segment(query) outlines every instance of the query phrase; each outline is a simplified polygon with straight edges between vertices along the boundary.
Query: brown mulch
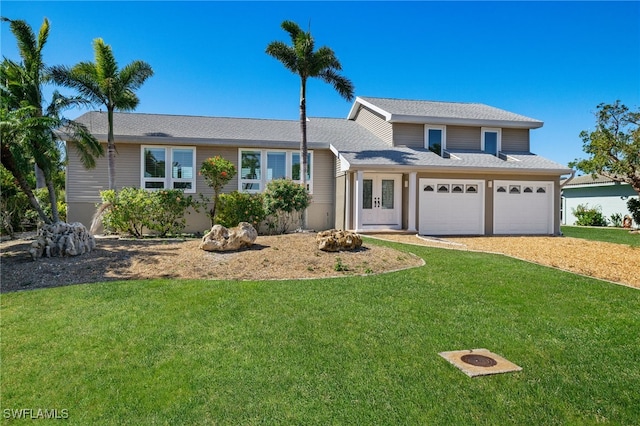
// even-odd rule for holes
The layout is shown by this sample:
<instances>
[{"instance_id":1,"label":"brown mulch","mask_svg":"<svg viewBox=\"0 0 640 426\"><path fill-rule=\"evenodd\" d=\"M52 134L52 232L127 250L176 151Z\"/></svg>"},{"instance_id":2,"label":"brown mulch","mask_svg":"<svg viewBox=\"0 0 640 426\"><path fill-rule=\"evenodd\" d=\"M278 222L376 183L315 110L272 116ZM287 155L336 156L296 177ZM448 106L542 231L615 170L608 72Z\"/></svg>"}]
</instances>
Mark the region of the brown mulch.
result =
<instances>
[{"instance_id":1,"label":"brown mulch","mask_svg":"<svg viewBox=\"0 0 640 426\"><path fill-rule=\"evenodd\" d=\"M491 237L449 237L443 239L420 237L413 235L389 234L372 234L374 237L406 243L425 245L443 248L497 253L583 275L635 287L640 289L640 247L566 237L521 236Z\"/></svg>"},{"instance_id":2,"label":"brown mulch","mask_svg":"<svg viewBox=\"0 0 640 426\"><path fill-rule=\"evenodd\" d=\"M0 291L4 292L60 286L72 284L134 279L168 278L185 279L212 279L247 280L316 278L365 274L375 274L423 265L424 261L416 256L386 247L364 243L362 248L353 252L330 253L319 250L315 241L316 233L299 233L275 236L259 236L251 248L234 252L206 252L199 248L200 240L141 239L97 238L97 247L92 252L73 257L42 258L36 261L31 260L27 252L31 242L27 239L0 242L1 282Z\"/></svg>"}]
</instances>

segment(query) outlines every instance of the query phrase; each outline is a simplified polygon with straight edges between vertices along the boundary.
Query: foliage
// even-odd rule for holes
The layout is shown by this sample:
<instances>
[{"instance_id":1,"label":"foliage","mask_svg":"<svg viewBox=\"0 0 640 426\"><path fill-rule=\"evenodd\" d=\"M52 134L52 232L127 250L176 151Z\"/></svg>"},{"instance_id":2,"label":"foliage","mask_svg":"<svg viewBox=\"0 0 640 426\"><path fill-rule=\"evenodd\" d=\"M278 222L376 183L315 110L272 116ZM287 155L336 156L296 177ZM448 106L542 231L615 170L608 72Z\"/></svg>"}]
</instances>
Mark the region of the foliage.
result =
<instances>
[{"instance_id":1,"label":"foliage","mask_svg":"<svg viewBox=\"0 0 640 426\"><path fill-rule=\"evenodd\" d=\"M93 45L95 62L81 62L72 67L62 66L55 66L51 68L51 78L56 83L75 90L80 94L79 98L90 104L97 105L103 105L107 108L108 126L107 145L109 189L115 189L115 164L116 150L113 127L113 111L132 111L137 107L139 100L135 93L153 73L151 66L144 61L136 60L119 69L111 48L100 38L93 40Z\"/></svg>"},{"instance_id":2,"label":"foliage","mask_svg":"<svg viewBox=\"0 0 640 426\"><path fill-rule=\"evenodd\" d=\"M294 213L300 213L309 206L311 199L304 186L289 179L276 179L270 181L267 185L264 194L264 203L266 214L272 216L269 223L269 227L280 233L286 232L294 217Z\"/></svg>"},{"instance_id":3,"label":"foliage","mask_svg":"<svg viewBox=\"0 0 640 426\"><path fill-rule=\"evenodd\" d=\"M617 227L621 227L622 225L623 218L623 214L619 213L615 213L610 216L610 221L612 226Z\"/></svg>"},{"instance_id":4,"label":"foliage","mask_svg":"<svg viewBox=\"0 0 640 426\"><path fill-rule=\"evenodd\" d=\"M591 132L585 130L580 133L583 144L583 149L585 153L589 154L590 158L586 159L577 159L568 165L586 173L603 175L615 181L629 183L640 196L640 111L634 113L618 101L613 104L606 104L602 103L598 105L596 130Z\"/></svg>"},{"instance_id":5,"label":"foliage","mask_svg":"<svg viewBox=\"0 0 640 426\"><path fill-rule=\"evenodd\" d=\"M387 274L311 280L239 281L153 279L98 283L2 294L2 382L4 407L38 406L39 401L50 401L56 407L69 407L71 424L149 424L379 424L587 425L602 423L617 425L638 425L639 411L638 339L640 291L498 255L393 244L428 261L426 266ZM524 368L522 372L470 379L438 355L440 351L486 347Z\"/></svg>"},{"instance_id":6,"label":"foliage","mask_svg":"<svg viewBox=\"0 0 640 426\"><path fill-rule=\"evenodd\" d=\"M632 218L635 223L636 227L640 227L640 198L630 198L627 202L627 207L630 213Z\"/></svg>"},{"instance_id":7,"label":"foliage","mask_svg":"<svg viewBox=\"0 0 640 426\"><path fill-rule=\"evenodd\" d=\"M307 142L306 84L309 78L317 78L332 85L341 97L349 101L353 99L355 89L353 83L347 78L339 74L342 67L333 50L327 46L323 46L315 50L315 42L309 30L305 32L294 22L286 20L281 23L281 28L289 34L291 41L291 45L278 41L271 42L266 48L266 53L279 61L290 71L300 77L300 101L299 106L300 116L301 138L300 152L302 165L301 182L305 188L308 171ZM302 218L302 228L306 226L304 212Z\"/></svg>"},{"instance_id":8,"label":"foliage","mask_svg":"<svg viewBox=\"0 0 640 426\"><path fill-rule=\"evenodd\" d=\"M106 211L103 217L103 225L108 232L121 233L128 233L137 238L142 238L146 229L156 233L160 236L165 236L169 234L179 234L184 228L186 224L185 215L190 207L197 208L196 204L191 196L185 196L182 190L171 190L149 191L139 188L124 188L117 193L113 190L102 191L101 196L104 203L109 203L112 207Z\"/></svg>"},{"instance_id":9,"label":"foliage","mask_svg":"<svg viewBox=\"0 0 640 426\"><path fill-rule=\"evenodd\" d=\"M212 200L213 206L210 210L209 213L212 225L219 222L216 221L216 212L220 193L224 186L236 176L236 169L233 163L219 156L214 156L216 157L209 158L203 162L199 172L205 179L210 187L214 190L214 196Z\"/></svg>"},{"instance_id":10,"label":"foliage","mask_svg":"<svg viewBox=\"0 0 640 426\"><path fill-rule=\"evenodd\" d=\"M602 213L600 206L589 208L588 204L581 204L574 208L572 210L573 215L577 218L576 225L583 226L607 226L607 220Z\"/></svg>"},{"instance_id":11,"label":"foliage","mask_svg":"<svg viewBox=\"0 0 640 426\"><path fill-rule=\"evenodd\" d=\"M247 222L252 224L257 231L260 224L266 217L266 213L263 204L263 196L259 193L247 193L236 191L219 195L219 206L215 222L228 228L237 226L241 222Z\"/></svg>"}]
</instances>

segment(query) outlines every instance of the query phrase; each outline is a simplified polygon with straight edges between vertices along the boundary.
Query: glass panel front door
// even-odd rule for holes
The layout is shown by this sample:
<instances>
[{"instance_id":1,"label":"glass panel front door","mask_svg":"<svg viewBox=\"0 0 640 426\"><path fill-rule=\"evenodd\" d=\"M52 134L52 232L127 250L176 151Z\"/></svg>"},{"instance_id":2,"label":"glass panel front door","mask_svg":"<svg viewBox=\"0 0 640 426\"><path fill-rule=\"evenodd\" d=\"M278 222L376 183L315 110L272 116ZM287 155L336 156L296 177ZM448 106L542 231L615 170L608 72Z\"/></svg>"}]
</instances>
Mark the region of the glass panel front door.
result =
<instances>
[{"instance_id":1,"label":"glass panel front door","mask_svg":"<svg viewBox=\"0 0 640 426\"><path fill-rule=\"evenodd\" d=\"M377 227L386 228L399 229L401 225L400 219L401 193L400 188L401 180L401 175L377 174L366 174L362 182L362 225L366 227L373 228Z\"/></svg>"}]
</instances>

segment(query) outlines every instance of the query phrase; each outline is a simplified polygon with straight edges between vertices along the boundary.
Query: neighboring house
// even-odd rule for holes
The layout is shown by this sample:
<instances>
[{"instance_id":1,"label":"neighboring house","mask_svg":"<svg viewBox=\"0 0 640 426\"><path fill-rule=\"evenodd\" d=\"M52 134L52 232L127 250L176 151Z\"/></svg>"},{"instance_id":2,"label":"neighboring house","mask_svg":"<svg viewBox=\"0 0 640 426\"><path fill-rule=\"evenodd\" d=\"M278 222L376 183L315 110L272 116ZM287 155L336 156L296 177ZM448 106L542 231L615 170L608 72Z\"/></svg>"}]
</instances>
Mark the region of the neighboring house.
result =
<instances>
[{"instance_id":1,"label":"neighboring house","mask_svg":"<svg viewBox=\"0 0 640 426\"><path fill-rule=\"evenodd\" d=\"M544 125L541 121L481 104L420 101L357 97L346 119L328 118L308 118L309 172L308 183L313 202L307 212L307 227L318 230L336 228L357 230L403 230L433 235L560 234L560 178L572 171L566 167L531 153L529 131ZM162 115L156 114L116 113L114 118L115 136L118 149L116 180L119 188L131 186L151 189L182 188L187 192L211 195L212 191L197 171L204 160L219 154L236 164L239 173L223 190L263 191L268 180L283 177L299 179L299 121ZM69 221L90 222L96 203L100 202L99 192L107 187L106 158L100 158L95 169L85 170L79 162L73 143L69 143L69 158L66 189ZM86 125L99 140L106 142L107 116L101 112L88 112L76 120ZM210 225L205 214L191 214L188 219L188 231L202 231Z\"/></svg>"},{"instance_id":2,"label":"neighboring house","mask_svg":"<svg viewBox=\"0 0 640 426\"><path fill-rule=\"evenodd\" d=\"M591 174L577 177L571 180L563 186L562 195L562 223L566 225L574 225L577 220L572 211L579 205L586 205L589 207L599 207L604 217L609 220L613 214L629 215L627 204L628 197L637 197L638 195L629 184L625 183L616 182L609 178L599 175L595 176L595 179Z\"/></svg>"}]
</instances>

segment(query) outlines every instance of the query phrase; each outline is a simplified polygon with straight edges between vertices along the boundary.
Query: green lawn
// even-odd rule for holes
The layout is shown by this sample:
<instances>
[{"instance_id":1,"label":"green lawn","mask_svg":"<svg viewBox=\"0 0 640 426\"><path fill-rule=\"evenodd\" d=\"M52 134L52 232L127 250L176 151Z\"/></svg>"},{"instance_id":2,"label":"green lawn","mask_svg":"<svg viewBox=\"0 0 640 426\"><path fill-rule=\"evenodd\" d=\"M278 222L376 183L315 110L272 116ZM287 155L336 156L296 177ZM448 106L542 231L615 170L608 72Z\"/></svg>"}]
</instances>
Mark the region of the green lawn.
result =
<instances>
[{"instance_id":1,"label":"green lawn","mask_svg":"<svg viewBox=\"0 0 640 426\"><path fill-rule=\"evenodd\" d=\"M629 245L635 247L640 247L640 234L632 234L627 230L618 228L600 227L589 227L567 226L561 226L562 234L568 237L572 237L598 241L608 242Z\"/></svg>"},{"instance_id":2,"label":"green lawn","mask_svg":"<svg viewBox=\"0 0 640 426\"><path fill-rule=\"evenodd\" d=\"M10 409L68 409L68 424L97 424L363 424L483 424L640 424L640 291L495 255L375 242L367 239L365 244L389 244L415 253L427 260L424 267L377 276L314 280L244 282L151 280L83 285L2 295L1 394L3 421ZM439 356L437 352L484 347L521 366L524 371L470 379Z\"/></svg>"}]
</instances>

